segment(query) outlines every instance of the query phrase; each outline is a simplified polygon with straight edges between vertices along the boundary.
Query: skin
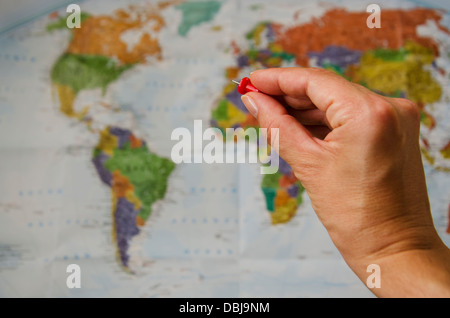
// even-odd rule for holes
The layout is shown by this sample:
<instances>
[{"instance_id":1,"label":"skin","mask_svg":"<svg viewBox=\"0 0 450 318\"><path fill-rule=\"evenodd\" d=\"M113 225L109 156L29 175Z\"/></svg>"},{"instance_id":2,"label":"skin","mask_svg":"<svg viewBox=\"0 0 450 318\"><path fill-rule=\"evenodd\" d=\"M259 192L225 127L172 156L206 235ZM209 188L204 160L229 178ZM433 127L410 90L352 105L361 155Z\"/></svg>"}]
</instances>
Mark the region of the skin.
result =
<instances>
[{"instance_id":1,"label":"skin","mask_svg":"<svg viewBox=\"0 0 450 318\"><path fill-rule=\"evenodd\" d=\"M313 208L348 265L364 284L372 273L366 270L370 264L379 264L381 272L381 288L371 288L372 293L380 297L450 297L450 251L437 234L431 215L419 144L419 108L412 102L405 99L384 97L328 71L314 68L273 68L252 72L251 83L263 93L250 92L242 97L243 102L264 129L278 128L279 138L278 152L292 167L296 177L301 181L311 200Z\"/></svg>"}]
</instances>

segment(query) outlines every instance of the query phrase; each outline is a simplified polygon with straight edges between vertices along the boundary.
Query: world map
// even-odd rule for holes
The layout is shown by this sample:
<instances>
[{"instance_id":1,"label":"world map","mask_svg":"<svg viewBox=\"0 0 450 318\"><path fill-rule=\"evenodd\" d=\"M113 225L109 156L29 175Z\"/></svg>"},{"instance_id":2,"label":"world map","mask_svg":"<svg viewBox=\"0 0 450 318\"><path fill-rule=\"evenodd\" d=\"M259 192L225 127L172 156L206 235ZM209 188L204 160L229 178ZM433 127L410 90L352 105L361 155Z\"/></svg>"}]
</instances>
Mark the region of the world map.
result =
<instances>
[{"instance_id":1,"label":"world map","mask_svg":"<svg viewBox=\"0 0 450 318\"><path fill-rule=\"evenodd\" d=\"M367 9L356 1L319 2L305 5L292 1L201 1L161 1L124 3L101 1L82 1L81 28L67 29L65 8L49 13L0 36L0 64L2 68L0 87L0 129L3 133L1 153L4 194L0 198L1 235L0 252L0 296L100 296L181 297L202 296L250 297L269 296L372 296L348 268L317 219L302 185L294 176L289 165L281 158L279 172L260 176L257 164L175 164L171 159L171 131L178 127L192 128L194 120L201 119L205 126L215 127L224 133L227 128L258 128L256 120L245 108L233 80L248 76L252 70L273 67L318 67L327 69L385 96L409 98L417 104L421 112L420 140L434 221L439 234L446 244L450 244L450 120L448 83L450 72L450 18L448 5L409 1L389 1L382 4L381 28L367 28ZM78 290L67 289L65 267L72 263L80 264L83 275L83 287Z\"/></svg>"}]
</instances>

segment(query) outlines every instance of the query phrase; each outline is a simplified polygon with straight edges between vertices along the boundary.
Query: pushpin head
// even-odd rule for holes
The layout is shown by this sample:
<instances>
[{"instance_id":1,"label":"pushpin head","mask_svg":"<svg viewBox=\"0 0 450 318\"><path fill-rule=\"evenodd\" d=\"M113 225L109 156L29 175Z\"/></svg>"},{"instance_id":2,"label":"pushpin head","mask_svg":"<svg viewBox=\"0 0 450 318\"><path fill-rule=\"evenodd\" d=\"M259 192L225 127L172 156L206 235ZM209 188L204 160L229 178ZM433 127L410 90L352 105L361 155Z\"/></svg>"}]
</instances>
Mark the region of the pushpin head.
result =
<instances>
[{"instance_id":1,"label":"pushpin head","mask_svg":"<svg viewBox=\"0 0 450 318\"><path fill-rule=\"evenodd\" d=\"M239 85L238 88L238 92L243 95L249 92L259 92L259 90L251 84L251 82L249 78L248 77L244 77L241 81L240 83L233 81L235 83Z\"/></svg>"}]
</instances>

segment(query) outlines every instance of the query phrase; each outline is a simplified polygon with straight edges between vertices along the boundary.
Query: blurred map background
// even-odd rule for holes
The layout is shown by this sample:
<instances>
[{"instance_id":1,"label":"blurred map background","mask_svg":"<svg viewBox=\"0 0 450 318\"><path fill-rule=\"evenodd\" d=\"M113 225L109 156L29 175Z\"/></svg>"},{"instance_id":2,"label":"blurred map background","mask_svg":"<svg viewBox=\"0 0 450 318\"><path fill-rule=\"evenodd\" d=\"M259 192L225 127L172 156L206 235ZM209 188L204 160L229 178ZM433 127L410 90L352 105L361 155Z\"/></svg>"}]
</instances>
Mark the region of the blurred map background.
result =
<instances>
[{"instance_id":1,"label":"blurred map background","mask_svg":"<svg viewBox=\"0 0 450 318\"><path fill-rule=\"evenodd\" d=\"M434 221L440 236L449 246L450 170L450 103L449 99L450 53L450 4L445 1L377 1L381 8L381 29L369 29L366 25L368 2L360 1L207 1L81 1L81 29L67 29L66 22L68 1L47 0L39 1L2 1L0 10L0 297L87 297L372 297L371 293L346 265L312 210L309 199L287 164L281 161L280 171L274 175L260 175L258 164L174 164L170 158L173 128L185 127L193 131L194 120L202 120L203 128L256 127L254 119L247 113L231 80L247 76L252 70L269 67L310 66L326 68L384 95L406 97L416 102L422 113L421 145ZM68 289L66 267L73 262L81 267L81 289Z\"/></svg>"}]
</instances>

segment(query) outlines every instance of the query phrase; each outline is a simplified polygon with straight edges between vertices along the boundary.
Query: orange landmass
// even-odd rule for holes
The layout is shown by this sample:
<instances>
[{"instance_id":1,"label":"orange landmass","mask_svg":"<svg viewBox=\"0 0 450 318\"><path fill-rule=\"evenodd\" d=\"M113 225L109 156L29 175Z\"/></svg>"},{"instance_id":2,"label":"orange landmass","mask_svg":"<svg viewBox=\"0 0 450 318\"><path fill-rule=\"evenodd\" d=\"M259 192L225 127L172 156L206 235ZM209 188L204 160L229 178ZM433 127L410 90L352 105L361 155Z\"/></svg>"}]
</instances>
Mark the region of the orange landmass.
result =
<instances>
[{"instance_id":1,"label":"orange landmass","mask_svg":"<svg viewBox=\"0 0 450 318\"><path fill-rule=\"evenodd\" d=\"M231 43L232 48L233 50L233 54L236 55L240 53L240 49L239 47L234 40Z\"/></svg>"},{"instance_id":2,"label":"orange landmass","mask_svg":"<svg viewBox=\"0 0 450 318\"><path fill-rule=\"evenodd\" d=\"M127 190L128 191L134 191L134 186L130 183L129 179L121 174L120 171L117 170L113 172L112 192L113 191L114 193L116 198L121 198L126 197Z\"/></svg>"},{"instance_id":3,"label":"orange landmass","mask_svg":"<svg viewBox=\"0 0 450 318\"><path fill-rule=\"evenodd\" d=\"M50 12L49 17L51 19L55 19L59 17L59 13L56 11L55 11L51 13Z\"/></svg>"},{"instance_id":4,"label":"orange landmass","mask_svg":"<svg viewBox=\"0 0 450 318\"><path fill-rule=\"evenodd\" d=\"M136 218L136 224L141 227L144 226L146 221L138 215Z\"/></svg>"},{"instance_id":5,"label":"orange landmass","mask_svg":"<svg viewBox=\"0 0 450 318\"><path fill-rule=\"evenodd\" d=\"M227 79L231 80L237 78L238 75L240 70L238 67L227 67L225 71L226 77Z\"/></svg>"},{"instance_id":6,"label":"orange landmass","mask_svg":"<svg viewBox=\"0 0 450 318\"><path fill-rule=\"evenodd\" d=\"M275 199L275 205L276 207L280 206L284 206L290 198L290 197L287 191L286 190L281 188L282 189L278 189L277 192Z\"/></svg>"},{"instance_id":7,"label":"orange landmass","mask_svg":"<svg viewBox=\"0 0 450 318\"><path fill-rule=\"evenodd\" d=\"M433 50L436 56L439 56L438 45L433 39L418 35L417 26L425 24L429 20L434 21L440 30L450 34L449 30L440 24L442 17L441 12L433 9L418 8L409 10L381 10L381 28L368 29L366 21L370 14L363 12L349 12L344 9L332 9L319 18L314 18L311 22L286 29L281 25L274 25L274 29L277 35L277 43L287 52L295 55L297 64L301 66L309 66L308 52L321 52L329 45L344 46L349 49L363 51L380 48L399 49L404 46L406 41L411 40Z\"/></svg>"},{"instance_id":8,"label":"orange landmass","mask_svg":"<svg viewBox=\"0 0 450 318\"><path fill-rule=\"evenodd\" d=\"M132 133L129 138L130 140L130 146L133 150L133 148L138 148L142 146L142 141L134 136Z\"/></svg>"},{"instance_id":9,"label":"orange landmass","mask_svg":"<svg viewBox=\"0 0 450 318\"><path fill-rule=\"evenodd\" d=\"M144 63L149 55L161 60L161 48L158 39L148 33L143 33L138 42L130 49L125 42L122 41L121 37L124 32L132 30L137 31L151 21L151 32L158 32L161 28L165 26L165 21L159 13L160 7L147 6L143 7L131 6L126 10L118 10L111 16L102 15L89 17L83 21L83 26L80 28L73 29L73 37L68 48L68 53L81 54L101 55L116 58L121 62L125 64Z\"/></svg>"},{"instance_id":10,"label":"orange landmass","mask_svg":"<svg viewBox=\"0 0 450 318\"><path fill-rule=\"evenodd\" d=\"M284 188L288 188L296 182L298 181L296 177L293 175L285 175L283 174L281 178L279 180L279 185Z\"/></svg>"}]
</instances>

